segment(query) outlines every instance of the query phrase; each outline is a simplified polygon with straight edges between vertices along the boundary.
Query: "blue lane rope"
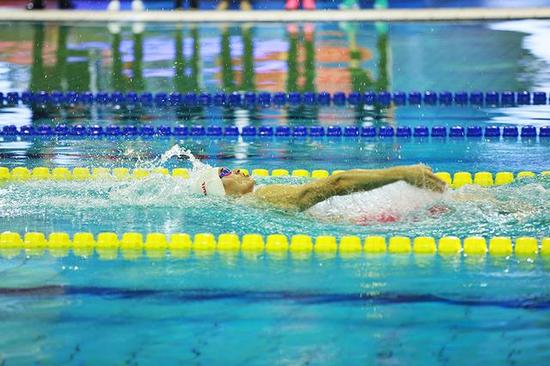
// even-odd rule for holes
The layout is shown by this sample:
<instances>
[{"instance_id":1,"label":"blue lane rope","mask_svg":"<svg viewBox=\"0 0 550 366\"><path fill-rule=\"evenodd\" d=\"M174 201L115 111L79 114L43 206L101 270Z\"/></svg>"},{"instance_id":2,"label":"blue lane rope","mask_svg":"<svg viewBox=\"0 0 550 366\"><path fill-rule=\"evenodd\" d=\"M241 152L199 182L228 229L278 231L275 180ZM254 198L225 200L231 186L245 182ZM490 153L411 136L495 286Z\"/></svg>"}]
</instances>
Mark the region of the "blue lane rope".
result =
<instances>
[{"instance_id":1,"label":"blue lane rope","mask_svg":"<svg viewBox=\"0 0 550 366\"><path fill-rule=\"evenodd\" d=\"M50 92L0 92L0 106L6 105L11 106L21 103L27 105L51 105L55 106L68 105L116 105L160 107L181 106L203 106L254 107L317 105L325 106L332 105L338 106L377 105L387 106L393 104L399 106L408 105L449 106L453 105L462 106L470 105L475 106L492 106L541 105L550 104L549 94L542 91L531 92L527 91L451 92L447 91L439 92L429 91L395 92L383 91L379 92L351 93L337 92L333 94L326 92L288 92L266 93L268 92L198 93L159 92L155 94L151 93L121 92Z\"/></svg>"},{"instance_id":2,"label":"blue lane rope","mask_svg":"<svg viewBox=\"0 0 550 366\"><path fill-rule=\"evenodd\" d=\"M156 127L148 125L138 126L123 126L111 125L104 127L97 125L86 126L80 125L69 126L61 124L55 126L43 125L35 126L29 125L18 127L14 125L7 125L2 127L0 134L4 139L14 138L67 137L135 137L139 136L148 137L175 137L179 138L194 137L307 137L353 137L357 138L382 137L421 138L425 137L442 138L448 137L453 138L512 138L550 138L550 126L543 126L539 128L529 125L519 127L510 125L501 127L492 125L483 127L479 126L435 126L431 127L425 126L400 126L396 127L388 126L375 127L371 126L358 127L354 126L278 126L245 126L241 127L212 125L208 126L160 126Z\"/></svg>"}]
</instances>

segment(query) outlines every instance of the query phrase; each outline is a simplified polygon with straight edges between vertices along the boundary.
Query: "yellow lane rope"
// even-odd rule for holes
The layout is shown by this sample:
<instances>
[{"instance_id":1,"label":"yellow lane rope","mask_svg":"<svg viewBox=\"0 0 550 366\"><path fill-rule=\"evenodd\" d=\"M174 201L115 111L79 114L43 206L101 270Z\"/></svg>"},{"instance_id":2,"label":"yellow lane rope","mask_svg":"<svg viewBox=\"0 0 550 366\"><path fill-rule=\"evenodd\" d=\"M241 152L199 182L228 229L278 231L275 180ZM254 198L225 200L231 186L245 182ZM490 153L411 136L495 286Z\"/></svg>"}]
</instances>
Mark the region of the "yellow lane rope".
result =
<instances>
[{"instance_id":1,"label":"yellow lane rope","mask_svg":"<svg viewBox=\"0 0 550 366\"><path fill-rule=\"evenodd\" d=\"M153 175L171 175L172 177L185 179L189 178L189 171L184 168L175 168L170 171L166 168L145 169L141 168L132 169L124 168L97 168L76 167L71 169L62 167L50 169L46 167L38 167L31 169L20 167L9 169L5 167L0 167L0 182L19 182L33 180L49 180L64 181L73 180L77 181L96 180L117 180L144 179ZM457 188L470 184L474 184L485 187L509 184L518 179L537 177L537 173L529 171L523 171L515 173L503 171L494 173L484 171L472 173L462 171L453 173L445 172L437 172L436 175L452 187ZM244 173L259 177L284 177L288 176L306 178L319 179L343 172L343 170L335 170L331 172L327 170L316 170L296 169L291 171L284 169L274 169L270 171L266 169L241 169ZM550 171L539 172L539 176L550 176Z\"/></svg>"},{"instance_id":2,"label":"yellow lane rope","mask_svg":"<svg viewBox=\"0 0 550 366\"><path fill-rule=\"evenodd\" d=\"M22 250L31 255L43 254L47 251L54 255L67 255L71 249L75 255L92 255L94 251L100 254L109 252L116 257L118 251L138 257L144 254L148 256L163 257L169 254L173 256L183 256L191 253L200 254L237 252L258 254L299 255L339 255L343 257L364 254L392 254L439 255L443 256L464 254L470 256L509 256L513 254L518 257L550 257L550 238L520 237L514 238L502 236L488 238L473 236L462 239L452 236L437 238L424 236L412 238L401 236L370 236L364 237L349 235L338 237L331 235L312 236L300 234L289 237L281 234L262 235L254 233L239 236L233 233L226 233L216 236L210 233L198 233L193 236L185 233L174 233L170 234L129 232L119 235L113 232L102 232L96 235L88 232L78 232L71 237L67 232L53 232L48 235L40 232L28 232L22 235L16 232L2 232L0 236L0 255L9 257L18 255Z\"/></svg>"}]
</instances>

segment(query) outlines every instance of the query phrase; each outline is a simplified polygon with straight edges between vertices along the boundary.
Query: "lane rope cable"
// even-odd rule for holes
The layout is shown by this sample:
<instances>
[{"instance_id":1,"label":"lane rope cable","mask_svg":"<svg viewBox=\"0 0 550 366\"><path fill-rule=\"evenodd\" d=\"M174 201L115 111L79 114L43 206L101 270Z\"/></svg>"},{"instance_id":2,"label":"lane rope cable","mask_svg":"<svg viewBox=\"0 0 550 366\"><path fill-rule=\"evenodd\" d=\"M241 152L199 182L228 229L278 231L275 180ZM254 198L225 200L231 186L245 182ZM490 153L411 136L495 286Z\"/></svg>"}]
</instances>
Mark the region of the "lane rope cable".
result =
<instances>
[{"instance_id":1,"label":"lane rope cable","mask_svg":"<svg viewBox=\"0 0 550 366\"><path fill-rule=\"evenodd\" d=\"M545 91L489 91L485 92L479 91L468 92L464 91L453 92L449 91L397 91L383 91L353 92L349 93L341 92L330 93L326 92L247 92L191 92L187 93L171 92L144 93L128 92L65 92L51 91L22 92L12 91L0 92L0 105L14 106L20 104L39 106L103 105L108 106L178 107L211 106L248 108L261 107L274 107L311 105L330 106L346 106L376 105L387 106L393 104L397 106L411 105L416 106L424 105L431 106L466 106L507 107L523 105L545 105L550 103L549 94Z\"/></svg>"},{"instance_id":2,"label":"lane rope cable","mask_svg":"<svg viewBox=\"0 0 550 366\"><path fill-rule=\"evenodd\" d=\"M371 138L375 137L390 138L409 138L413 137L424 141L428 137L443 139L448 137L456 139L467 138L504 139L508 140L519 139L550 138L550 126L542 126L538 128L532 125L516 126L512 125L500 126L493 125L485 126L464 126L456 125L448 127L444 126L399 126L395 127L391 126L343 126L333 125L325 127L317 125L309 126L255 126L249 125L240 127L212 125L206 126L197 125L193 126L178 125L173 127L165 125L156 127L149 125L136 126L132 125L123 126L113 125L106 126L77 124L72 126L59 124L55 126L45 125L26 125L18 127L14 125L4 125L0 130L0 137L6 140L17 138L25 139L30 138L130 138L134 137L157 138L234 138L238 137L249 138L259 137L264 138L272 137L277 138L295 137L330 138Z\"/></svg>"}]
</instances>

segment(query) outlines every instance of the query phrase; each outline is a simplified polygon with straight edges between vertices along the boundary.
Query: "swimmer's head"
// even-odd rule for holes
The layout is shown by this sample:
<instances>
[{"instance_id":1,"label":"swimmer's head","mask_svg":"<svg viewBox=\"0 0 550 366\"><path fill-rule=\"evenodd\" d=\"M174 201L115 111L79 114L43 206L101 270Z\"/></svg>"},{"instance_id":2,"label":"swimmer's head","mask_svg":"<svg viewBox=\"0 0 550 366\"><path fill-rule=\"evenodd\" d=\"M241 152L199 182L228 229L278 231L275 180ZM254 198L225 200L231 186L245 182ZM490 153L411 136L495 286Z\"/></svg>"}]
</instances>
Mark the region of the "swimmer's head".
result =
<instances>
[{"instance_id":1,"label":"swimmer's head","mask_svg":"<svg viewBox=\"0 0 550 366\"><path fill-rule=\"evenodd\" d=\"M231 170L227 168L222 167L218 168L211 168L205 169L199 173L197 177L191 182L192 193L215 196L222 196L226 195L235 196L240 196L252 192L255 182L253 179L244 174L238 169Z\"/></svg>"},{"instance_id":2,"label":"swimmer's head","mask_svg":"<svg viewBox=\"0 0 550 366\"><path fill-rule=\"evenodd\" d=\"M232 196L239 196L253 192L255 181L250 177L239 169L235 169L231 170L227 168L218 168L218 174L223 184L226 194Z\"/></svg>"}]
</instances>

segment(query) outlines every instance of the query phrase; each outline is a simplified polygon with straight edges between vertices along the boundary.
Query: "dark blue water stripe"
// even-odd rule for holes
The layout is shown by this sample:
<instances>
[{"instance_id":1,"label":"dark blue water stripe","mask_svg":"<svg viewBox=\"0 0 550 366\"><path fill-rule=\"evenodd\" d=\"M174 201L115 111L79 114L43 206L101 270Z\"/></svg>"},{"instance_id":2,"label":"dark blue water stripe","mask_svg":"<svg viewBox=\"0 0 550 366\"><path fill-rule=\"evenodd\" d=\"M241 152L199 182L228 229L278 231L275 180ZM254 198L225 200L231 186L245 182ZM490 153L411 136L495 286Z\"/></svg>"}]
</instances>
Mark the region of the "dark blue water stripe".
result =
<instances>
[{"instance_id":1,"label":"dark blue water stripe","mask_svg":"<svg viewBox=\"0 0 550 366\"><path fill-rule=\"evenodd\" d=\"M542 138L550 138L550 126L543 126L539 128L530 125L518 126L508 125L503 127L491 125L487 126L435 126L431 127L425 126L382 126L377 128L373 126L341 126L335 125L326 127L317 125L313 126L258 126L243 126L245 127L211 125L207 126L160 126L156 127L148 125L134 126L124 126L110 125L106 126L92 125L88 126L79 124L71 126L61 124L56 126L42 125L29 125L18 127L14 125L3 126L0 131L0 136L4 137L41 138L53 137L62 138L85 137L106 137L110 138L129 137L173 137L182 138L223 137L229 138L241 136L246 137L328 137L333 138L344 137L349 138L390 137L407 138L411 137L420 138L424 137L445 138L477 138L481 137L490 138L534 138L538 136Z\"/></svg>"},{"instance_id":2,"label":"dark blue water stripe","mask_svg":"<svg viewBox=\"0 0 550 366\"><path fill-rule=\"evenodd\" d=\"M117 288L113 287L100 287L49 285L29 288L0 288L0 296L9 297L18 297L29 296L33 297L70 296L88 296L118 299L167 299L171 301L182 302L220 301L232 300L246 302L270 302L285 301L311 305L337 303L354 304L362 305L366 303L383 305L425 303L437 303L460 306L485 307L494 307L518 309L535 309L546 310L550 309L550 297L546 296L509 299L505 300L476 298L453 299L431 294L405 294L388 292L384 293L319 293L309 292L225 290L203 288L168 290Z\"/></svg>"},{"instance_id":3,"label":"dark blue water stripe","mask_svg":"<svg viewBox=\"0 0 550 366\"><path fill-rule=\"evenodd\" d=\"M59 106L64 105L90 105L95 104L102 105L158 107L182 106L187 107L203 106L252 107L272 107L310 105L333 105L337 106L376 105L387 106L391 104L397 105L460 106L490 106L545 105L550 103L547 92L542 91L505 91L501 92L493 91L484 92L478 91L471 92L461 91L456 92L444 91L439 92L431 91L392 92L386 91L358 93L336 92L332 94L327 92L277 92L273 93L261 92L234 92L230 93L220 92L185 93L171 92L146 93L126 92L56 92L37 91L39 92L0 92L0 105L8 105L27 104Z\"/></svg>"}]
</instances>

